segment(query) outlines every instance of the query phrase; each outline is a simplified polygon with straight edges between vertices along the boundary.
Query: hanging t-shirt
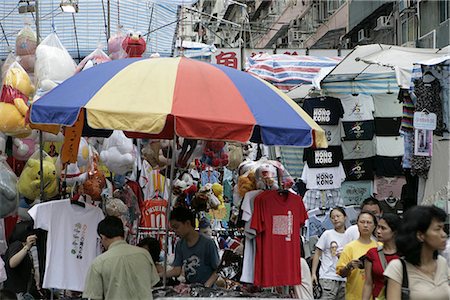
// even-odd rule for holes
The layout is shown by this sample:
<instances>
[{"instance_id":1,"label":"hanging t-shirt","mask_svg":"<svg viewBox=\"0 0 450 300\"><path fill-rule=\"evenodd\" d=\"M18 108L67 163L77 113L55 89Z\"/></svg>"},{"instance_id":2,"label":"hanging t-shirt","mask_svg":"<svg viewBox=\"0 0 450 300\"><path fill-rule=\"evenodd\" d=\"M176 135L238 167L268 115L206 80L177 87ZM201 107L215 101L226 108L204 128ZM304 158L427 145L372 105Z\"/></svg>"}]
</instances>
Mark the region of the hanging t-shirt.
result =
<instances>
[{"instance_id":1,"label":"hanging t-shirt","mask_svg":"<svg viewBox=\"0 0 450 300\"><path fill-rule=\"evenodd\" d=\"M397 176L401 176L404 174L402 166L402 157L392 157L380 156L376 156L375 159L375 172L377 176L393 177Z\"/></svg>"},{"instance_id":2,"label":"hanging t-shirt","mask_svg":"<svg viewBox=\"0 0 450 300\"><path fill-rule=\"evenodd\" d=\"M356 96L349 94L346 95L340 96L341 101L344 109L343 121L360 121L373 120L373 113L375 109L372 97L368 95L360 94Z\"/></svg>"},{"instance_id":3,"label":"hanging t-shirt","mask_svg":"<svg viewBox=\"0 0 450 300\"><path fill-rule=\"evenodd\" d=\"M342 140L341 139L341 123L340 121L338 125L321 125L321 128L325 131L325 135L329 146L337 146L341 145Z\"/></svg>"},{"instance_id":4,"label":"hanging t-shirt","mask_svg":"<svg viewBox=\"0 0 450 300\"><path fill-rule=\"evenodd\" d=\"M414 99L411 97L408 90L401 90L399 94L399 97L401 97L402 104L403 106L402 111L403 109L402 118L401 129L404 130L413 130L413 120L415 109Z\"/></svg>"},{"instance_id":5,"label":"hanging t-shirt","mask_svg":"<svg viewBox=\"0 0 450 300\"><path fill-rule=\"evenodd\" d=\"M261 287L297 285L301 283L300 248L300 230L308 217L302 201L301 197L292 193L281 194L276 191L265 191L256 197L254 205L254 211L251 223L251 227L257 231L256 244L255 271L254 284Z\"/></svg>"},{"instance_id":6,"label":"hanging t-shirt","mask_svg":"<svg viewBox=\"0 0 450 300\"><path fill-rule=\"evenodd\" d=\"M307 189L316 189L320 190L335 189L340 188L341 184L345 179L345 173L341 163L340 162L338 167L324 168L310 168L306 162L305 164L301 179L306 185Z\"/></svg>"},{"instance_id":7,"label":"hanging t-shirt","mask_svg":"<svg viewBox=\"0 0 450 300\"><path fill-rule=\"evenodd\" d=\"M346 279L336 274L336 265L340 254L343 250L344 246L348 243L345 233L340 233L333 229L329 230L326 230L320 237L316 245L322 252L321 261L321 265L319 271L319 275L321 279L327 279L341 281L345 281Z\"/></svg>"},{"instance_id":8,"label":"hanging t-shirt","mask_svg":"<svg viewBox=\"0 0 450 300\"><path fill-rule=\"evenodd\" d=\"M398 94L372 94L375 109L374 113L374 117L390 118L395 117L402 117L402 103L398 99Z\"/></svg>"},{"instance_id":9,"label":"hanging t-shirt","mask_svg":"<svg viewBox=\"0 0 450 300\"><path fill-rule=\"evenodd\" d=\"M346 181L342 183L341 190L341 196L343 199L345 206L352 205L361 205L362 201L366 199L372 195L372 181L368 180L369 181Z\"/></svg>"},{"instance_id":10,"label":"hanging t-shirt","mask_svg":"<svg viewBox=\"0 0 450 300\"><path fill-rule=\"evenodd\" d=\"M363 159L343 160L343 164L347 178L347 180L351 181L362 180L373 180L373 172L374 168L373 163L373 158L365 158Z\"/></svg>"},{"instance_id":11,"label":"hanging t-shirt","mask_svg":"<svg viewBox=\"0 0 450 300\"><path fill-rule=\"evenodd\" d=\"M340 162L343 160L342 150L341 146L330 146L327 148L320 148L316 149L308 148L304 149L304 153L303 160L307 162L309 167L312 168L338 167Z\"/></svg>"},{"instance_id":12,"label":"hanging t-shirt","mask_svg":"<svg viewBox=\"0 0 450 300\"><path fill-rule=\"evenodd\" d=\"M166 199L170 198L169 197L169 190L170 182L160 172L160 170L156 169L154 170L148 162L144 159L142 166L141 174L139 178L139 184L142 190L144 196L144 200L147 200L159 197Z\"/></svg>"},{"instance_id":13,"label":"hanging t-shirt","mask_svg":"<svg viewBox=\"0 0 450 300\"><path fill-rule=\"evenodd\" d=\"M385 136L381 137L378 136L374 139L376 139L376 147L377 149L376 154L380 156L393 157L403 156L404 154L404 140L402 136L389 137Z\"/></svg>"},{"instance_id":14,"label":"hanging t-shirt","mask_svg":"<svg viewBox=\"0 0 450 300\"><path fill-rule=\"evenodd\" d=\"M306 209L309 210L317 208L325 207L329 208L338 206L343 207L344 205L343 201L340 195L340 189L332 189L330 190L307 190L303 198L303 201Z\"/></svg>"},{"instance_id":15,"label":"hanging t-shirt","mask_svg":"<svg viewBox=\"0 0 450 300\"><path fill-rule=\"evenodd\" d=\"M375 134L378 136L399 136L400 132L401 121L401 117L387 118L383 118L377 117L379 118L375 118Z\"/></svg>"},{"instance_id":16,"label":"hanging t-shirt","mask_svg":"<svg viewBox=\"0 0 450 300\"><path fill-rule=\"evenodd\" d=\"M383 177L375 176L374 183L374 191L376 199L381 200L385 199L389 197L400 198L401 196L402 187L406 184L406 180L404 176L390 177Z\"/></svg>"},{"instance_id":17,"label":"hanging t-shirt","mask_svg":"<svg viewBox=\"0 0 450 300\"><path fill-rule=\"evenodd\" d=\"M103 213L100 208L86 203L86 207L82 207L71 204L69 199L64 199L47 202L33 206L28 212L33 219L35 228L40 228L48 231L47 244L46 250L47 258L52 258L46 260L45 272L43 284L43 288L48 288L67 289L77 291L83 291L84 289L87 272L93 260L100 252L100 242L97 233L97 225L104 217Z\"/></svg>"},{"instance_id":18,"label":"hanging t-shirt","mask_svg":"<svg viewBox=\"0 0 450 300\"><path fill-rule=\"evenodd\" d=\"M334 125L338 124L339 119L343 117L344 111L340 99L331 97L318 97L316 98L308 98L304 100L303 106L303 110L310 115L317 124L322 125Z\"/></svg>"},{"instance_id":19,"label":"hanging t-shirt","mask_svg":"<svg viewBox=\"0 0 450 300\"><path fill-rule=\"evenodd\" d=\"M166 229L166 216L168 201L164 199L155 199L153 200L147 200L143 202L141 215L140 226L142 227L151 228Z\"/></svg>"},{"instance_id":20,"label":"hanging t-shirt","mask_svg":"<svg viewBox=\"0 0 450 300\"><path fill-rule=\"evenodd\" d=\"M376 150L375 143L374 139L372 140L363 140L347 141L343 141L342 143L343 159L356 159L372 157L376 155Z\"/></svg>"},{"instance_id":21,"label":"hanging t-shirt","mask_svg":"<svg viewBox=\"0 0 450 300\"><path fill-rule=\"evenodd\" d=\"M343 140L372 140L375 133L375 125L373 119L368 121L356 121L342 122L342 136Z\"/></svg>"},{"instance_id":22,"label":"hanging t-shirt","mask_svg":"<svg viewBox=\"0 0 450 300\"><path fill-rule=\"evenodd\" d=\"M314 236L320 237L326 230L329 230L334 228L330 218L330 209L324 210L320 208L318 208L308 211L308 219L306 225L307 230L306 234L307 240Z\"/></svg>"},{"instance_id":23,"label":"hanging t-shirt","mask_svg":"<svg viewBox=\"0 0 450 300\"><path fill-rule=\"evenodd\" d=\"M379 201L380 207L384 214L385 213L391 213L396 214L400 216L402 215L404 211L404 207L403 202L400 198L389 197L387 198Z\"/></svg>"}]
</instances>

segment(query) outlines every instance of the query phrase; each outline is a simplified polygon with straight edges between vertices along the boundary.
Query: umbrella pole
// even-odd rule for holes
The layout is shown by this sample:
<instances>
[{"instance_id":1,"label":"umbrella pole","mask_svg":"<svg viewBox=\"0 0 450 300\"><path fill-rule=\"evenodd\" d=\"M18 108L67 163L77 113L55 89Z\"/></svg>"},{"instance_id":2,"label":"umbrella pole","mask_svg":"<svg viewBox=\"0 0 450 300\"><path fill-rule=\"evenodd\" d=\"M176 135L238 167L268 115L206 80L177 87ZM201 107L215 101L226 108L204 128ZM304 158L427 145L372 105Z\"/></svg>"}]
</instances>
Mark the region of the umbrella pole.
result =
<instances>
[{"instance_id":1,"label":"umbrella pole","mask_svg":"<svg viewBox=\"0 0 450 300\"><path fill-rule=\"evenodd\" d=\"M164 257L164 265L163 284L164 289L166 286L166 280L168 252L169 232L169 217L171 206L173 195L173 184L175 172L176 150L176 138L175 123L174 125L174 134L172 144L172 156L171 160L170 179L170 184L169 197L167 205L166 215L165 234Z\"/></svg>"},{"instance_id":2,"label":"umbrella pole","mask_svg":"<svg viewBox=\"0 0 450 300\"><path fill-rule=\"evenodd\" d=\"M43 140L43 134L41 130L39 130L39 146L40 170L40 198L41 202L44 202L45 201L44 188L44 178L43 161L44 157L43 153L44 149Z\"/></svg>"}]
</instances>

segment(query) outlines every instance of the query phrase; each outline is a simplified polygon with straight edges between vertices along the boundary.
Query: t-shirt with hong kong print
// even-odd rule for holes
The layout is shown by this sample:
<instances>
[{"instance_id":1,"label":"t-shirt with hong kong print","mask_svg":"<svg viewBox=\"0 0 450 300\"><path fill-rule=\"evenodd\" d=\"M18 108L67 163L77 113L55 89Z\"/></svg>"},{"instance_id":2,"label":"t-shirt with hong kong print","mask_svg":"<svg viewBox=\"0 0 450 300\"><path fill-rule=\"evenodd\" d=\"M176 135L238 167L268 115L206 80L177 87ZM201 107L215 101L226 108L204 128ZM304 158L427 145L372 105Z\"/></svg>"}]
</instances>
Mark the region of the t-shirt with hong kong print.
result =
<instances>
[{"instance_id":1,"label":"t-shirt with hong kong print","mask_svg":"<svg viewBox=\"0 0 450 300\"><path fill-rule=\"evenodd\" d=\"M254 211L251 222L251 228L255 229L257 233L256 238L256 248L255 265L254 284L261 287L280 286L291 286L301 284L300 242L300 231L308 216L301 197L290 192L284 193L276 191L264 191L255 198L254 203Z\"/></svg>"}]
</instances>

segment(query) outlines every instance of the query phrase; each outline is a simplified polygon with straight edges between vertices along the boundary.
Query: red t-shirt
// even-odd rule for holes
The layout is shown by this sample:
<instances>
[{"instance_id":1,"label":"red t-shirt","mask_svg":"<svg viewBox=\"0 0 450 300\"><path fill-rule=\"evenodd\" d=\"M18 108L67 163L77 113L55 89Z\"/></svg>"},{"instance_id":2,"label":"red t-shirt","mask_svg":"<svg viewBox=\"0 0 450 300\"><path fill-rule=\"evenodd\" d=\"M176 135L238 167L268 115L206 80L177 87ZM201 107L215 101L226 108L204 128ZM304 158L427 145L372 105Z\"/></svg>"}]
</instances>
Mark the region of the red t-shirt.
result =
<instances>
[{"instance_id":1,"label":"red t-shirt","mask_svg":"<svg viewBox=\"0 0 450 300\"><path fill-rule=\"evenodd\" d=\"M367 259L372 263L372 272L373 288L372 293L373 297L377 297L381 290L385 284L385 279L383 274L384 270L382 266L381 261L378 254L377 248L372 248L368 250L366 255ZM387 265L392 260L400 257L396 254L385 255Z\"/></svg>"},{"instance_id":2,"label":"red t-shirt","mask_svg":"<svg viewBox=\"0 0 450 300\"><path fill-rule=\"evenodd\" d=\"M254 203L254 211L251 223L251 227L257 231L256 242L256 247L254 285L263 287L282 286L291 286L301 284L300 249L300 230L307 218L307 214L301 197L290 193L282 195L276 191L265 191L256 197Z\"/></svg>"},{"instance_id":3,"label":"red t-shirt","mask_svg":"<svg viewBox=\"0 0 450 300\"><path fill-rule=\"evenodd\" d=\"M148 200L144 201L142 206L140 226L142 227L151 228L166 229L166 214L168 201L163 199L159 199L157 200Z\"/></svg>"}]
</instances>

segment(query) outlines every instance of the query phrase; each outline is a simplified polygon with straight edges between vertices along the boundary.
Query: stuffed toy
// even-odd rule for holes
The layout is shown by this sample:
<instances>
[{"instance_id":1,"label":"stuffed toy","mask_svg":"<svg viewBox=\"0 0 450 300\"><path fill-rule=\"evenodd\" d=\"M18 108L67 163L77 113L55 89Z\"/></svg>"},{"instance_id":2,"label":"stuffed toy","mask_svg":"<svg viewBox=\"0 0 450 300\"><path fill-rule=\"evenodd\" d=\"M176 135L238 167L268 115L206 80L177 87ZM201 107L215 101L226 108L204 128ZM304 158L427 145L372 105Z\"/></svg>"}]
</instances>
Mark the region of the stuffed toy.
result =
<instances>
[{"instance_id":1,"label":"stuffed toy","mask_svg":"<svg viewBox=\"0 0 450 300\"><path fill-rule=\"evenodd\" d=\"M83 190L85 194L90 196L93 201L101 201L102 199L102 192L103 190L106 186L106 179L103 173L97 169L97 167L96 166L94 172L89 172L88 179L84 182L83 186Z\"/></svg>"},{"instance_id":2,"label":"stuffed toy","mask_svg":"<svg viewBox=\"0 0 450 300\"><path fill-rule=\"evenodd\" d=\"M31 134L28 137L24 138L13 138L13 151L12 153L14 158L18 160L25 161L27 160L38 150L39 146L38 142L39 140L39 134L37 130L33 130Z\"/></svg>"},{"instance_id":3,"label":"stuffed toy","mask_svg":"<svg viewBox=\"0 0 450 300\"><path fill-rule=\"evenodd\" d=\"M219 167L226 166L228 163L228 154L224 151L225 143L226 142L214 141L207 141L204 146L203 157L202 155L201 161L207 165L214 167Z\"/></svg>"},{"instance_id":4,"label":"stuffed toy","mask_svg":"<svg viewBox=\"0 0 450 300\"><path fill-rule=\"evenodd\" d=\"M273 160L268 160L267 162L274 166L277 170L277 175L280 180L283 189L289 189L293 186L295 182L291 175L289 173L279 161Z\"/></svg>"},{"instance_id":5,"label":"stuffed toy","mask_svg":"<svg viewBox=\"0 0 450 300\"><path fill-rule=\"evenodd\" d=\"M229 142L227 144L229 160L227 167L230 170L236 170L243 161L244 160L243 151L242 145L239 143L233 143Z\"/></svg>"},{"instance_id":6,"label":"stuffed toy","mask_svg":"<svg viewBox=\"0 0 450 300\"><path fill-rule=\"evenodd\" d=\"M16 53L18 60L21 65L28 73L34 73L35 55L37 43L37 38L36 34L32 29L30 25L25 25L19 32L16 38Z\"/></svg>"},{"instance_id":7,"label":"stuffed toy","mask_svg":"<svg viewBox=\"0 0 450 300\"><path fill-rule=\"evenodd\" d=\"M111 58L99 48L95 50L83 59L78 65L75 72L78 73L81 71L88 69L96 65L106 62L111 61Z\"/></svg>"},{"instance_id":8,"label":"stuffed toy","mask_svg":"<svg viewBox=\"0 0 450 300\"><path fill-rule=\"evenodd\" d=\"M255 172L253 171L249 171L249 172L245 174L238 177L238 183L237 187L238 193L241 198L242 199L248 191L256 190L256 183Z\"/></svg>"},{"instance_id":9,"label":"stuffed toy","mask_svg":"<svg viewBox=\"0 0 450 300\"><path fill-rule=\"evenodd\" d=\"M36 50L36 54L35 73L38 91L37 91L35 100L46 93L59 84L70 77L75 73L76 65L70 54L68 52L64 47L55 33L52 33L45 38L39 45Z\"/></svg>"},{"instance_id":10,"label":"stuffed toy","mask_svg":"<svg viewBox=\"0 0 450 300\"><path fill-rule=\"evenodd\" d=\"M120 218L122 216L127 214L128 210L128 208L122 200L117 198L107 198L106 201L105 208L107 216L115 216Z\"/></svg>"},{"instance_id":11,"label":"stuffed toy","mask_svg":"<svg viewBox=\"0 0 450 300\"><path fill-rule=\"evenodd\" d=\"M158 140L151 140L143 147L142 148L141 153L144 159L148 161L152 168L157 169L162 169L169 163L168 159L164 156L162 151L161 148L161 142Z\"/></svg>"},{"instance_id":12,"label":"stuffed toy","mask_svg":"<svg viewBox=\"0 0 450 300\"><path fill-rule=\"evenodd\" d=\"M220 203L217 209L221 209L225 208L223 194L223 186L218 183L214 183L211 188L215 196L216 196Z\"/></svg>"},{"instance_id":13,"label":"stuffed toy","mask_svg":"<svg viewBox=\"0 0 450 300\"><path fill-rule=\"evenodd\" d=\"M249 160L253 161L257 159L257 150L258 146L256 143L248 142L243 145L243 152L244 160Z\"/></svg>"},{"instance_id":14,"label":"stuffed toy","mask_svg":"<svg viewBox=\"0 0 450 300\"><path fill-rule=\"evenodd\" d=\"M215 196L212 190L212 184L208 183L199 190L195 195L192 201L192 208L197 211L207 211L210 209L216 209L219 207L220 203L219 199Z\"/></svg>"},{"instance_id":15,"label":"stuffed toy","mask_svg":"<svg viewBox=\"0 0 450 300\"><path fill-rule=\"evenodd\" d=\"M108 49L109 57L113 60L125 58L127 57L127 53L125 51L122 47L122 44L126 36L123 33L120 29L119 29L116 34L111 35L111 36L108 41Z\"/></svg>"},{"instance_id":16,"label":"stuffed toy","mask_svg":"<svg viewBox=\"0 0 450 300\"><path fill-rule=\"evenodd\" d=\"M17 184L17 177L11 169L7 164L4 157L0 157L0 218L4 218L16 210L18 205L18 195L16 186Z\"/></svg>"},{"instance_id":17,"label":"stuffed toy","mask_svg":"<svg viewBox=\"0 0 450 300\"><path fill-rule=\"evenodd\" d=\"M146 43L142 36L141 32L137 32L129 31L127 35L124 39L122 43L122 47L127 54L127 56L131 58L136 57L142 57L143 54L146 50Z\"/></svg>"},{"instance_id":18,"label":"stuffed toy","mask_svg":"<svg viewBox=\"0 0 450 300\"><path fill-rule=\"evenodd\" d=\"M34 91L34 87L31 82L30 78L23 68L16 62L14 62L7 71L4 79L0 99L0 130L8 135L20 137L26 137L31 133L31 129L25 124L25 118L28 111L28 102Z\"/></svg>"},{"instance_id":19,"label":"stuffed toy","mask_svg":"<svg viewBox=\"0 0 450 300\"><path fill-rule=\"evenodd\" d=\"M123 131L115 130L110 137L105 139L103 144L103 148L100 154L100 159L106 166L111 172L121 175L124 175L132 171L136 158L136 148L133 144L132 140L126 137Z\"/></svg>"},{"instance_id":20,"label":"stuffed toy","mask_svg":"<svg viewBox=\"0 0 450 300\"><path fill-rule=\"evenodd\" d=\"M37 155L35 155L39 153L37 151L27 162L19 178L18 183L18 190L20 194L29 199L34 200L40 198L40 184L41 180L40 173L40 162ZM52 158L45 153L43 163L43 169L44 173L43 177L44 181L44 194L46 199L53 197L58 193L58 189L55 166L53 162Z\"/></svg>"},{"instance_id":21,"label":"stuffed toy","mask_svg":"<svg viewBox=\"0 0 450 300\"><path fill-rule=\"evenodd\" d=\"M176 196L176 203L182 206L190 206L193 197L197 191L197 184L194 179L192 175L187 172L183 172L173 183L174 189L173 195Z\"/></svg>"},{"instance_id":22,"label":"stuffed toy","mask_svg":"<svg viewBox=\"0 0 450 300\"><path fill-rule=\"evenodd\" d=\"M260 164L257 168L255 172L256 186L257 189L266 190L277 190L279 187L277 180L277 171L276 167L269 163L265 162Z\"/></svg>"}]
</instances>

